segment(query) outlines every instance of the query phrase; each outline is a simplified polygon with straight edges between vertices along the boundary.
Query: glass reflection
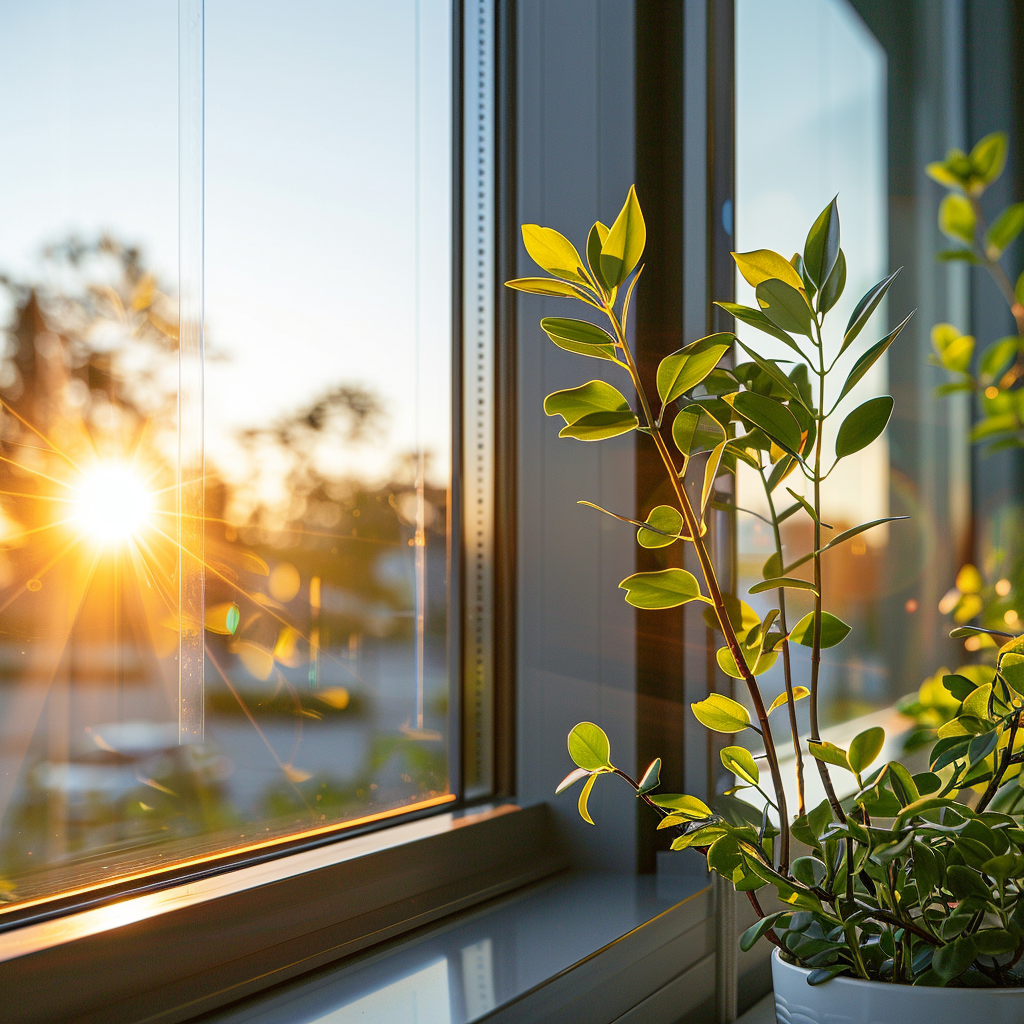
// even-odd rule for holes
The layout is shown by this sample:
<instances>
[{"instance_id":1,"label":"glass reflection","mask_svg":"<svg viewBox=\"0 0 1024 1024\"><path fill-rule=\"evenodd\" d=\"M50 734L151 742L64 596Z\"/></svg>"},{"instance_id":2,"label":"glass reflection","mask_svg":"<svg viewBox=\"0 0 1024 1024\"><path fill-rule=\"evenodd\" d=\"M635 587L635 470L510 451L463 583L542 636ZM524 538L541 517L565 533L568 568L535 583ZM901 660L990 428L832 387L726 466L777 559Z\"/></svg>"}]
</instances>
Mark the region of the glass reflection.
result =
<instances>
[{"instance_id":1,"label":"glass reflection","mask_svg":"<svg viewBox=\"0 0 1024 1024\"><path fill-rule=\"evenodd\" d=\"M13 906L147 869L451 799L447 771L447 589L450 422L450 30L448 5L406 2L382 12L353 2L279 5L213 0L206 5L206 317L203 623L179 608L176 473L178 454L178 3L42 2L0 7L0 137L10 158L0 168L0 309L6 340L0 371L0 869L4 899ZM206 648L204 743L178 742L178 636L201 628Z\"/></svg>"},{"instance_id":2,"label":"glass reflection","mask_svg":"<svg viewBox=\"0 0 1024 1024\"><path fill-rule=\"evenodd\" d=\"M803 251L804 232L835 194L839 192L843 239L850 275L845 292L831 317L833 330L841 330L859 297L889 273L887 247L886 107L887 57L847 0L788 0L783 4L738 0L736 12L737 119L736 251L770 248L786 254ZM905 690L905 682L891 678L881 632L885 599L904 568L885 567L895 560L889 539L898 526L876 528L823 556L823 583L830 609L855 628L846 643L822 653L820 718L823 726L888 705ZM885 435L877 443L844 460L841 472L822 486L823 517L832 526L823 539L870 520L907 513L900 496L910 492L890 468ZM773 531L755 516L738 515L738 592L763 615L773 605L746 593L762 577L762 567L774 548ZM737 505L761 514L768 512L763 487L752 470L741 464L737 476ZM813 548L811 524L805 516L793 516L781 526L785 551L802 554ZM889 391L886 358L880 359L853 391L852 404ZM780 343L758 333L757 349L785 364L793 353ZM784 691L781 662L763 677L768 699ZM866 330L842 358L851 365L878 337ZM814 608L796 589L787 594L792 621ZM752 288L737 274L737 301L756 306ZM831 451L838 422L828 421L823 441ZM793 647L797 674L810 652ZM786 483L800 494L805 481L795 473ZM806 88L794 87L793 69L798 66ZM875 326L886 323L884 304L875 315ZM809 709L797 705L802 729ZM785 95L784 105L767 99ZM890 512L892 494L900 506Z\"/></svg>"}]
</instances>

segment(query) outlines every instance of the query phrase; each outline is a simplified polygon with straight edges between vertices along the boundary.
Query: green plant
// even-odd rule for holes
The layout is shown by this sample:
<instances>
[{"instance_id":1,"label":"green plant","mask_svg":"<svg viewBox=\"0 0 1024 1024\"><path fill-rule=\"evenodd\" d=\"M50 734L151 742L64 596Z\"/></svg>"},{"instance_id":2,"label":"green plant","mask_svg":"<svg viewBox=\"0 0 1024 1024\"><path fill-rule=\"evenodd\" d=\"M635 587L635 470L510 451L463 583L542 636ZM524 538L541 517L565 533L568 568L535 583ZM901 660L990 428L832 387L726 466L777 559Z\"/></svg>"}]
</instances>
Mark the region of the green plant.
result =
<instances>
[{"instance_id":1,"label":"green plant","mask_svg":"<svg viewBox=\"0 0 1024 1024\"><path fill-rule=\"evenodd\" d=\"M673 502L652 508L644 519L608 512L636 528L638 544L651 549L693 544L703 579L677 566L632 574L619 585L637 609L662 609L700 601L725 642L716 655L722 670L744 684L751 708L717 692L691 706L700 723L719 734L757 733L764 753L733 744L721 750L721 761L743 787L762 794L761 809L732 794L712 807L693 795L659 793L660 758L636 781L612 762L608 737L595 723L580 723L569 733L568 750L576 766L556 792L583 781L578 810L589 823L588 798L600 775L618 775L658 816L657 828L674 830L673 849L698 849L712 869L746 892L760 919L741 939L746 949L764 935L791 958L813 969L812 984L839 974L931 985L1014 983L1013 967L1024 950L1024 904L1017 881L1024 877L1024 833L1017 817L988 807L1017 764L1018 680L1008 662L1023 657L1005 649L994 684L975 688L967 679L955 683L957 737L940 740L933 771L913 775L895 760L869 772L883 749L884 731L868 728L844 750L821 739L816 716L821 649L843 642L849 627L822 607L821 553L886 520L867 523L825 541L820 512L821 483L842 459L875 441L889 421L893 399L873 397L848 413L837 431L834 456L823 451L822 427L896 338L907 319L866 350L846 371L837 399L826 407L826 383L875 310L896 275L881 281L860 300L835 351L826 351L821 325L843 291L846 269L835 200L814 221L802 254L788 261L769 249L734 255L739 270L756 291L759 309L720 303L737 320L786 344L795 356L787 371L726 331L693 342L660 360L650 395L628 340L629 303L640 276L647 231L634 189L611 228L597 222L589 232L583 260L571 242L553 229L526 224L522 234L529 255L548 275L507 282L516 290L580 301L602 315L608 329L588 320L546 316L540 326L557 347L611 364L631 384L636 403L601 379L548 395L544 412L565 420L559 436L593 442L636 430L655 446L672 489ZM753 592L775 593L778 606L761 619L747 603L723 590L708 550L706 517L717 475L734 471L739 460L761 475L777 546ZM805 808L803 777L798 768L798 814L788 810L770 716L786 705L794 746L801 751L794 704L809 700L811 733L807 743L828 797L818 807ZM811 518L813 548L787 562L777 526L794 514ZM757 680L782 653L786 693L766 708ZM814 610L792 626L786 616L786 592L792 588L813 593ZM811 648L808 686L796 686L788 649L793 642ZM775 500L793 472L807 477L810 501L790 489L785 509ZM956 799L961 786L986 782L986 790L973 809ZM765 916L756 893L770 886L785 908ZM854 794L841 802L830 774L836 768L852 779ZM750 359L731 370L717 365L734 343ZM793 574L810 563L811 580ZM807 851L794 857L793 839Z\"/></svg>"},{"instance_id":2,"label":"green plant","mask_svg":"<svg viewBox=\"0 0 1024 1024\"><path fill-rule=\"evenodd\" d=\"M1003 174L1009 142L1005 133L998 131L981 139L968 154L953 148L944 160L926 165L927 174L949 190L938 206L938 227L956 246L936 254L939 261L960 261L986 268L1014 317L1018 333L992 341L975 360L976 339L946 322L934 325L931 335L934 354L929 361L947 370L953 379L935 388L939 396L969 391L974 397L978 414L969 438L987 454L1024 445L1024 273L1012 286L1003 264L1004 257L1024 227L1024 203L1014 203L1002 210L989 227L979 205L984 192ZM985 560L985 576L973 563L962 566L952 587L939 603L939 613L951 615L957 626L975 621L989 632L979 632L965 640L967 649L989 658L998 647L995 637L1006 640L1022 627L1018 597L1024 588L1024 563L1016 541L1020 524L1011 516L1002 540ZM908 738L908 750L934 739L936 729L951 719L957 702L951 706L941 683L944 670L922 683L918 694L901 701L900 710L916 721L917 728ZM988 671L982 666L957 669L960 675Z\"/></svg>"}]
</instances>

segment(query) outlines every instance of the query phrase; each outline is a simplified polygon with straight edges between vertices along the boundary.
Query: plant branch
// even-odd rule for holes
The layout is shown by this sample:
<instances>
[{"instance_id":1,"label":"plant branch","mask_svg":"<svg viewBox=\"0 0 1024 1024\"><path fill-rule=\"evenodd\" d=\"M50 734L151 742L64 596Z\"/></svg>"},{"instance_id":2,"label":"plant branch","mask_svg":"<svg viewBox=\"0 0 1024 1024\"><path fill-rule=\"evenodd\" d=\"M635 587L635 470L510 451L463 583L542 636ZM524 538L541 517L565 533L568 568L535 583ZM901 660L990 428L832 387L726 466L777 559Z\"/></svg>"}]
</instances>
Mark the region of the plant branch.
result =
<instances>
[{"instance_id":1,"label":"plant branch","mask_svg":"<svg viewBox=\"0 0 1024 1024\"><path fill-rule=\"evenodd\" d=\"M746 662L731 622L713 564L700 530L700 522L694 511L676 466L659 427L655 423L642 381L624 332L612 308L608 305L606 312L625 357L650 434L654 440L690 532L706 584L728 647L748 689L760 726L779 810L781 839L780 846L780 864L783 874L788 873L790 838L788 814L778 758L765 707L758 685Z\"/></svg>"}]
</instances>

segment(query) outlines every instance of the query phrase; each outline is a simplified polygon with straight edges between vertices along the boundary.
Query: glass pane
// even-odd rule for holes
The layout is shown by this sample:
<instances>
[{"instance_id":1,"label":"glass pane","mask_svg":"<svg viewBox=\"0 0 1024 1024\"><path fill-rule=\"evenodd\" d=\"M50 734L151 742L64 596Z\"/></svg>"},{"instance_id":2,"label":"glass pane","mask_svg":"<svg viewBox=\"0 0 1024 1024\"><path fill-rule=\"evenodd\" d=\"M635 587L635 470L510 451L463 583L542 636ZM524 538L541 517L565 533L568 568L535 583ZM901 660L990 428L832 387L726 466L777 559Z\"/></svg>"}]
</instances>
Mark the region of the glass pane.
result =
<instances>
[{"instance_id":1,"label":"glass pane","mask_svg":"<svg viewBox=\"0 0 1024 1024\"><path fill-rule=\"evenodd\" d=\"M860 296L889 273L887 245L886 98L886 54L846 0L788 0L783 4L739 0L736 13L736 249L743 252L767 247L788 257L803 250L807 229L838 192L843 246L849 273L844 294L826 322L825 350L837 353L845 325ZM823 588L827 608L854 628L846 642L822 653L819 714L822 726L890 704L908 687L891 672L880 629L892 578L887 570L892 532L883 524L823 557ZM846 460L822 488L824 540L857 525L889 515L901 483L891 472L886 436ZM778 605L775 591L749 598L747 588L762 579L762 567L775 548L771 528L753 515L738 514L738 592L762 614ZM787 561L812 550L813 533L810 518L800 513L784 521L782 532ZM737 505L764 515L769 510L763 484L753 470L740 464ZM848 408L888 391L887 363L883 356L847 398ZM885 333L885 303L842 358L848 366ZM746 327L739 336L765 355L786 362L794 353L782 343ZM789 589L786 600L790 627L814 606L810 593ZM811 651L792 644L795 683L806 684ZM762 679L766 700L784 691L782 660ZM753 289L737 274L737 302L757 307ZM822 450L833 452L840 416L827 422ZM798 471L784 483L803 496L808 486ZM794 502L784 487L775 492L779 512ZM845 378L840 374L824 406L831 407ZM807 729L807 701L797 705L802 728Z\"/></svg>"},{"instance_id":2,"label":"glass pane","mask_svg":"<svg viewBox=\"0 0 1024 1024\"><path fill-rule=\"evenodd\" d=\"M197 265L199 250L179 253L179 14L176 0L43 0L0 6L0 312L5 328L0 435L0 878L11 907L155 868L451 800L447 760L448 500L451 470L451 82L450 11L446 3L378 5L308 0L288 5L208 0L205 29L205 365L205 481L201 524L205 610L179 604L178 509L178 266ZM204 697L192 742L179 742L179 633L203 633L206 665L190 680Z\"/></svg>"}]
</instances>

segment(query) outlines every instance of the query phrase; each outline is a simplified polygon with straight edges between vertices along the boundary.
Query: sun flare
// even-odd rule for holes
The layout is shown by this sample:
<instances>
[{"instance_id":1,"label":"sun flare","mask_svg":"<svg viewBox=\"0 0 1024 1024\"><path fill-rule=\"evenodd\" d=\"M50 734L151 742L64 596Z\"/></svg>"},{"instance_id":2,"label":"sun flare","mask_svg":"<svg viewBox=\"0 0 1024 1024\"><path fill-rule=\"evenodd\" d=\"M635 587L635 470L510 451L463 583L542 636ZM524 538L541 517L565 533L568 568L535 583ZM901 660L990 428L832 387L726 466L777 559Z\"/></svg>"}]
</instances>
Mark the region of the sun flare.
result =
<instances>
[{"instance_id":1,"label":"sun flare","mask_svg":"<svg viewBox=\"0 0 1024 1024\"><path fill-rule=\"evenodd\" d=\"M102 544L122 543L134 537L148 523L153 504L153 496L140 476L128 465L121 463L107 463L99 465L88 472L78 488L75 503L74 522L83 532Z\"/></svg>"}]
</instances>

